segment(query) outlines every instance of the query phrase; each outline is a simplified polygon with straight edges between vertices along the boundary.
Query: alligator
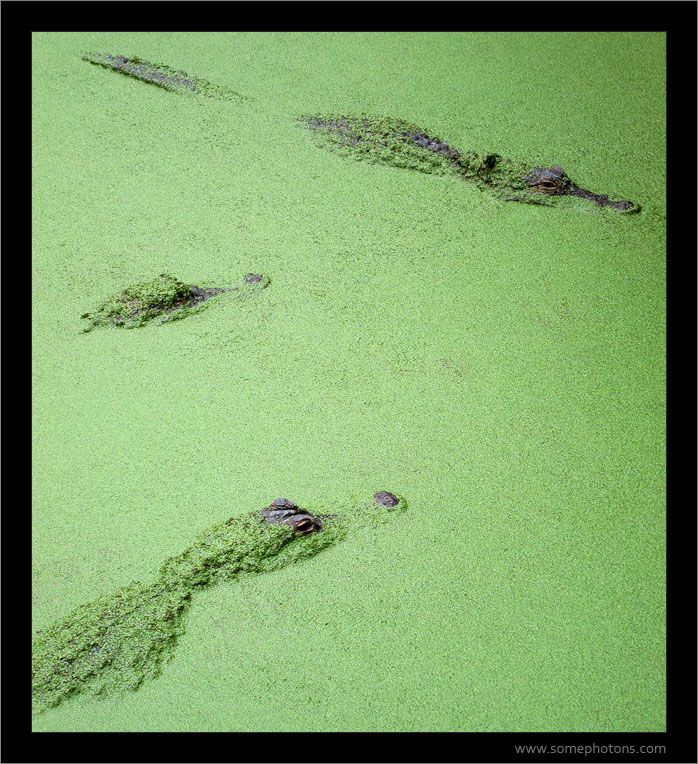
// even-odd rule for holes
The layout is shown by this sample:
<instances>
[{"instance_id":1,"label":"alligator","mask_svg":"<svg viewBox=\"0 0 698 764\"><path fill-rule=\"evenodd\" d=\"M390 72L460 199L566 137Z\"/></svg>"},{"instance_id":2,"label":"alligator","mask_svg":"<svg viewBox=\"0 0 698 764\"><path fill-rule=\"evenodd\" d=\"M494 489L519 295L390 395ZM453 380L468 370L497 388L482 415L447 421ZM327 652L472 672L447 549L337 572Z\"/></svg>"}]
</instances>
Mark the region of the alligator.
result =
<instances>
[{"instance_id":1,"label":"alligator","mask_svg":"<svg viewBox=\"0 0 698 764\"><path fill-rule=\"evenodd\" d=\"M607 195L594 193L581 188L570 179L562 168L556 165L549 167L536 166L503 158L494 152L481 157L473 152L461 152L438 138L429 136L425 131L404 121L386 117L333 115L324 117L305 116L298 119L320 137L319 143L322 147L337 150L346 156L371 162L412 169L431 174L450 173L474 182L508 200L513 200L533 204L552 204L552 197L569 196L593 201L598 207L606 207L624 212L637 212L641 209L628 200L610 201Z\"/></svg>"},{"instance_id":2,"label":"alligator","mask_svg":"<svg viewBox=\"0 0 698 764\"><path fill-rule=\"evenodd\" d=\"M145 582L137 581L77 608L66 617L38 631L32 646L32 707L34 715L56 706L82 691L100 697L139 688L144 682L160 675L165 662L172 657L177 640L184 632L184 617L196 592L224 581L231 581L242 575L274 571L308 558L344 539L349 532L373 532L407 509L405 498L381 490L370 500L351 499L332 507L333 513L317 514L301 508L286 498L277 499L264 509L228 519L208 529L186 550L167 559L153 578Z\"/></svg>"},{"instance_id":3,"label":"alligator","mask_svg":"<svg viewBox=\"0 0 698 764\"><path fill-rule=\"evenodd\" d=\"M481 157L472 151L462 152L412 124L391 117L328 115L324 116L304 116L296 118L319 137L321 146L340 150L345 155L374 162L413 169L432 174L453 174L476 183L504 200L551 206L561 197L578 198L593 202L598 208L608 208L626 214L639 212L641 207L627 200L612 201L605 195L585 190L572 181L558 164L548 167L506 159L495 153L487 153ZM96 53L85 53L83 60L180 94L199 94L226 100L253 100L235 92L160 64L155 64L136 57Z\"/></svg>"},{"instance_id":4,"label":"alligator","mask_svg":"<svg viewBox=\"0 0 698 764\"><path fill-rule=\"evenodd\" d=\"M201 309L203 303L219 294L237 292L237 299L245 299L265 288L270 282L269 278L259 274L247 273L240 285L228 288L218 287L203 287L187 284L164 272L151 281L135 284L108 298L93 312L82 313L81 318L89 322L82 332L87 333L98 327L113 326L130 329L144 326L151 322L164 323L183 318Z\"/></svg>"}]
</instances>

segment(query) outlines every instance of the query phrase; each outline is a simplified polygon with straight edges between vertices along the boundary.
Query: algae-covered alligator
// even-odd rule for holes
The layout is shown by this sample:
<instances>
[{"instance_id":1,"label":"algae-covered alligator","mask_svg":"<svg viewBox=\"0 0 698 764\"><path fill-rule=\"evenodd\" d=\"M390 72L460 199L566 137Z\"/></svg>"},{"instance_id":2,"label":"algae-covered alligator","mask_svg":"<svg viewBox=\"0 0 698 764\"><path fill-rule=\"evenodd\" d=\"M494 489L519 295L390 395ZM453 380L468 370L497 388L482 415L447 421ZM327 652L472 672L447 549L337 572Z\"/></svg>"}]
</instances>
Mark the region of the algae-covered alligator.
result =
<instances>
[{"instance_id":1,"label":"algae-covered alligator","mask_svg":"<svg viewBox=\"0 0 698 764\"><path fill-rule=\"evenodd\" d=\"M504 159L496 152L481 156L473 152L461 152L416 126L391 117L328 115L297 118L319 137L321 146L340 150L346 156L436 174L450 173L471 181L504 199L532 204L553 206L560 197L584 199L595 203L597 207L616 210L625 214L639 212L641 208L628 200L611 201L606 194L598 194L581 188L569 178L564 170L556 164L550 167ZM251 100L238 94L164 65L151 63L139 58L89 52L83 56L84 60L180 94L193 93L226 100Z\"/></svg>"},{"instance_id":2,"label":"algae-covered alligator","mask_svg":"<svg viewBox=\"0 0 698 764\"><path fill-rule=\"evenodd\" d=\"M151 322L163 323L183 318L201 309L203 303L220 294L235 292L237 300L243 300L269 286L270 280L262 275L249 273L244 277L239 285L227 288L217 287L204 288L185 283L164 272L151 281L135 284L107 299L95 311L82 314L81 318L90 322L82 331L86 333L98 327L111 326L126 328L142 327Z\"/></svg>"},{"instance_id":3,"label":"algae-covered alligator","mask_svg":"<svg viewBox=\"0 0 698 764\"><path fill-rule=\"evenodd\" d=\"M535 204L551 204L551 197L568 196L591 200L601 207L607 207L624 212L636 212L640 209L628 201L610 201L607 196L584 190L574 183L558 165L547 168L504 159L494 152L481 157L473 152L461 152L438 138L429 136L422 129L403 121L389 118L364 116L358 117L340 115L324 117L311 116L300 118L305 125L320 136L322 145L358 159L437 174L450 173L475 182L507 199Z\"/></svg>"},{"instance_id":4,"label":"algae-covered alligator","mask_svg":"<svg viewBox=\"0 0 698 764\"><path fill-rule=\"evenodd\" d=\"M165 661L171 657L178 638L184 631L184 616L196 591L242 575L278 570L292 563L309 558L344 538L350 531L371 532L407 509L405 499L381 490L368 501L349 500L340 506L332 505L332 514L318 514L302 509L286 498L277 499L265 509L227 520L208 529L185 551L166 560L152 580L146 583L138 581L79 607L62 620L39 632L32 646L32 705L34 715L55 706L82 691L101 697L124 690L137 690L145 681L158 677Z\"/></svg>"}]
</instances>

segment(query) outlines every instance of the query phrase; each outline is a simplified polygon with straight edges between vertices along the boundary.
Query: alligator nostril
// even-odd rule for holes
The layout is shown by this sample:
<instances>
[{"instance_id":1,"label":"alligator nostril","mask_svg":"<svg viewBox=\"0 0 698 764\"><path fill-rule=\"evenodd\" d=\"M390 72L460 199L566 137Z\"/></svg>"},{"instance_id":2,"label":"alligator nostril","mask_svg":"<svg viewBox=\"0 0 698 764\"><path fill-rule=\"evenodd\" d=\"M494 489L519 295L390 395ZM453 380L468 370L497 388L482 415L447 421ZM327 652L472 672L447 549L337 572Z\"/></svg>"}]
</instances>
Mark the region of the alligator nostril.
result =
<instances>
[{"instance_id":1,"label":"alligator nostril","mask_svg":"<svg viewBox=\"0 0 698 764\"><path fill-rule=\"evenodd\" d=\"M399 502L399 498L394 494L390 492L384 491L376 492L373 497L376 504L381 504L389 508L396 506Z\"/></svg>"}]
</instances>

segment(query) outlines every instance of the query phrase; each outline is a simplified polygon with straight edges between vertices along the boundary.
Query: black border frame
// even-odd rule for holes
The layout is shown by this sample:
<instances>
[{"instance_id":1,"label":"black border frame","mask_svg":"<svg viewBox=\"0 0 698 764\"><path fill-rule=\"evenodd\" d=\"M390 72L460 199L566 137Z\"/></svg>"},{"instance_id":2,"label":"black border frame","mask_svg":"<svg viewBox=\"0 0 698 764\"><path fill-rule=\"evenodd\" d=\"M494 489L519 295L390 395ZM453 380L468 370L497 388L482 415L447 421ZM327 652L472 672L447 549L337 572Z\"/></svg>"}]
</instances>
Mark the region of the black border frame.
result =
<instances>
[{"instance_id":1,"label":"black border frame","mask_svg":"<svg viewBox=\"0 0 698 764\"><path fill-rule=\"evenodd\" d=\"M371 3L370 7L353 2L186 2L177 4L176 21L170 21L171 2L35 2L8 0L2 4L2 92L6 118L3 138L6 211L13 212L2 232L7 242L25 208L31 232L31 180L25 164L31 155L31 33L42 31L226 31L624 31L667 32L667 248L667 606L668 612L667 733L31 733L29 680L30 646L24 626L31 619L31 574L25 549L31 534L30 512L14 499L3 512L2 600L6 617L2 643L3 691L16 684L27 687L26 704L2 703L3 762L248 761L270 762L377 761L395 762L536 761L696 761L696 479L696 443L696 179L696 47L697 5L692 2L451 2ZM557 756L515 754L514 745L639 746L664 745L666 752L649 755L615 753L610 750ZM11 272L30 262L30 257L16 257L17 247L5 248L4 266ZM12 350L19 337L11 320L3 323L5 347ZM20 297L5 290L3 296L10 301L7 317L18 316L11 303ZM16 150L17 143L27 140L27 154ZM9 387L13 405L18 392ZM18 185L27 195L14 193Z\"/></svg>"}]
</instances>

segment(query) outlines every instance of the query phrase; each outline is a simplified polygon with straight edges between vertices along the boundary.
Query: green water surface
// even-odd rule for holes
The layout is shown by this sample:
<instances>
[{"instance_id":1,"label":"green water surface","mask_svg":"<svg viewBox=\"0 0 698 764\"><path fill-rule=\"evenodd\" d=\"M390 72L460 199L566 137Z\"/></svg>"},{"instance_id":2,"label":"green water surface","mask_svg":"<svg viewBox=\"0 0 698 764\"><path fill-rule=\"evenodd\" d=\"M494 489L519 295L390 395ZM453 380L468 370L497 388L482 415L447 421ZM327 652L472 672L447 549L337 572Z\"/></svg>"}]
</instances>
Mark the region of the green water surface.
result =
<instances>
[{"instance_id":1,"label":"green water surface","mask_svg":"<svg viewBox=\"0 0 698 764\"><path fill-rule=\"evenodd\" d=\"M664 35L659 33L139 34L36 33L33 37L33 628L36 633L80 605L151 574L209 526L286 496L312 511L327 512L339 503L386 489L406 496L410 509L393 524L353 535L297 565L220 584L195 595L176 651L160 677L131 692L98 700L82 694L33 718L36 731L659 731L665 729L665 439L665 178ZM631 216L502 202L461 180L353 161L318 149L294 116L362 112L408 120L460 149L561 166L580 187L643 206ZM110 328L83 334L79 316L129 286L168 272L187 284L228 286L250 272L269 276L270 286L245 302L219 297L187 319L130 330ZM136 57L165 64L249 97L237 103L174 94L80 60L86 50Z\"/></svg>"}]
</instances>

